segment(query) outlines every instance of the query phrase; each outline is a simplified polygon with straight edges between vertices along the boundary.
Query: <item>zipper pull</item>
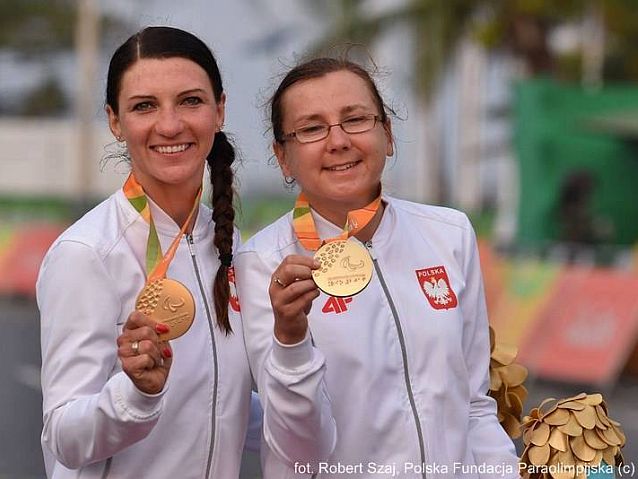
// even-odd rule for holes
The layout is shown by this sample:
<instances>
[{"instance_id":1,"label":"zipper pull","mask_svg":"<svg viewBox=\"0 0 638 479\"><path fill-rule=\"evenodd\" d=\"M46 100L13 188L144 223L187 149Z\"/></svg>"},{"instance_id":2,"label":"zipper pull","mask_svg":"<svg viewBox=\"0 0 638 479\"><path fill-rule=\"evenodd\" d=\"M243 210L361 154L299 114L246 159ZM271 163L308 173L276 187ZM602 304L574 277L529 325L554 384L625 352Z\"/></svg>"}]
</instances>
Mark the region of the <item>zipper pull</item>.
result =
<instances>
[{"instance_id":1,"label":"zipper pull","mask_svg":"<svg viewBox=\"0 0 638 479\"><path fill-rule=\"evenodd\" d=\"M186 237L188 248L190 253L193 258L195 257L195 253L193 247L193 245L194 243L192 234L188 233L187 232Z\"/></svg>"},{"instance_id":2,"label":"zipper pull","mask_svg":"<svg viewBox=\"0 0 638 479\"><path fill-rule=\"evenodd\" d=\"M375 261L377 260L377 258L373 248L372 242L373 241L369 240L365 242L364 241L364 245L368 251L374 262Z\"/></svg>"}]
</instances>

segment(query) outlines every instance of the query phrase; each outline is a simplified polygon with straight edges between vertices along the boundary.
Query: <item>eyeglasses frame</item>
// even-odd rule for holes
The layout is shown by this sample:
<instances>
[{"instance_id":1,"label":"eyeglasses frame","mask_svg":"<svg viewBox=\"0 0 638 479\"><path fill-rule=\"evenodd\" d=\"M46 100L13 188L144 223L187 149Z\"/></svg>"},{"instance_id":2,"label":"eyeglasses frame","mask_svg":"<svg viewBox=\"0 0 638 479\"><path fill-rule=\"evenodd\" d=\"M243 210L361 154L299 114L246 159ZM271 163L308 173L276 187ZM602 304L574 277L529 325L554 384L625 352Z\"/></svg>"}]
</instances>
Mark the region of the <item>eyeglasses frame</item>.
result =
<instances>
[{"instance_id":1,"label":"eyeglasses frame","mask_svg":"<svg viewBox=\"0 0 638 479\"><path fill-rule=\"evenodd\" d=\"M370 131L375 128L378 122L383 122L383 118L379 115L375 114L369 114L365 115L360 115L368 118L372 117L374 121L371 127L365 130L356 132L349 132L344 129L342 124L349 120L345 120L334 124L323 125L327 127L325 136L314 140L308 141L302 141L298 138L297 134L297 130L287 133L282 135L282 142L289 140L293 138L301 144L308 144L317 142L321 141L325 139L329 136L331 129L336 126L339 126L343 132L349 135L354 135L364 133Z\"/></svg>"}]
</instances>

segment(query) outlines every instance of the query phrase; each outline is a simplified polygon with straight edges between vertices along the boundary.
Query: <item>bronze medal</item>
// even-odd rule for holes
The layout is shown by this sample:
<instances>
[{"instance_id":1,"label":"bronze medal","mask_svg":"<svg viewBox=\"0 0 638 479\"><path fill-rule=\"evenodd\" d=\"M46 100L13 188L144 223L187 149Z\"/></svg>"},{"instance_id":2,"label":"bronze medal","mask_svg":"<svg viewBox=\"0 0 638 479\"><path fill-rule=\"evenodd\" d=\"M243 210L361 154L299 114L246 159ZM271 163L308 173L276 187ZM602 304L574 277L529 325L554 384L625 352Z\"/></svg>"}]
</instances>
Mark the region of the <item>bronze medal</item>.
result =
<instances>
[{"instance_id":1,"label":"bronze medal","mask_svg":"<svg viewBox=\"0 0 638 479\"><path fill-rule=\"evenodd\" d=\"M178 281L166 278L161 278L146 284L138 296L136 302L136 309L140 311L158 323L164 323L170 327L170 332L163 334L159 334L159 339L164 341L174 339L184 334L189 329L193 322L195 314L195 305L193 297L188 288Z\"/></svg>"},{"instance_id":2,"label":"bronze medal","mask_svg":"<svg viewBox=\"0 0 638 479\"><path fill-rule=\"evenodd\" d=\"M314 258L321 263L321 268L312 272L313 279L321 291L329 295L337 297L346 297L355 295L362 291L369 283L372 277L373 265L372 260L366 249L354 241L342 240L337 240L326 243L316 251Z\"/></svg>"}]
</instances>

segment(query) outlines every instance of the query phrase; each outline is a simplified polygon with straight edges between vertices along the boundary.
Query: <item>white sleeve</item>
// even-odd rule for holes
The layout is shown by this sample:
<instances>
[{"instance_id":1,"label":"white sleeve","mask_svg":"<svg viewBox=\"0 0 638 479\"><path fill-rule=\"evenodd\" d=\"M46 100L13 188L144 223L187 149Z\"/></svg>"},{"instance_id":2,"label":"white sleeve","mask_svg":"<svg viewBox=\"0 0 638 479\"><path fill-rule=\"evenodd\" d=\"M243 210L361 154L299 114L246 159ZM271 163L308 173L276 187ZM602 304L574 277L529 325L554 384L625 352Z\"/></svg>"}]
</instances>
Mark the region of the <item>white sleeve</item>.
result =
<instances>
[{"instance_id":1,"label":"white sleeve","mask_svg":"<svg viewBox=\"0 0 638 479\"><path fill-rule=\"evenodd\" d=\"M498 477L521 477L518 473L518 459L513 443L498 421L495 400L487 395L489 387L489 367L490 353L489 330L484 292L477 245L474 232L468 220L468 225L464 240L464 266L466 286L459 301L464 319L463 343L466 365L469 372L470 384L470 395L469 442L477 466L483 464L500 466L504 464L511 466L512 474Z\"/></svg>"},{"instance_id":2,"label":"white sleeve","mask_svg":"<svg viewBox=\"0 0 638 479\"><path fill-rule=\"evenodd\" d=\"M268 291L271 274L276 265L269 266L254 252L242 252L236 258L236 277L247 351L251 368L256 379L264 413L264 438L270 449L285 463L292 467L297 462L316 464L329 458L336 444L336 427L324 381L325 359L321 352L312 346L309 335L300 343L293 345L284 345L276 341L273 334L274 319Z\"/></svg>"},{"instance_id":3,"label":"white sleeve","mask_svg":"<svg viewBox=\"0 0 638 479\"><path fill-rule=\"evenodd\" d=\"M88 464L106 459L148 435L159 418L163 392L156 395L148 395L140 392L123 372L112 374L118 361L116 339L120 332L117 323L121 313L121 302L114 292L114 279L109 276L101 260L91 248L84 244L72 241L61 241L50 250L42 266L37 285L37 298L41 316L43 419L42 444L67 468L76 469Z\"/></svg>"}]
</instances>

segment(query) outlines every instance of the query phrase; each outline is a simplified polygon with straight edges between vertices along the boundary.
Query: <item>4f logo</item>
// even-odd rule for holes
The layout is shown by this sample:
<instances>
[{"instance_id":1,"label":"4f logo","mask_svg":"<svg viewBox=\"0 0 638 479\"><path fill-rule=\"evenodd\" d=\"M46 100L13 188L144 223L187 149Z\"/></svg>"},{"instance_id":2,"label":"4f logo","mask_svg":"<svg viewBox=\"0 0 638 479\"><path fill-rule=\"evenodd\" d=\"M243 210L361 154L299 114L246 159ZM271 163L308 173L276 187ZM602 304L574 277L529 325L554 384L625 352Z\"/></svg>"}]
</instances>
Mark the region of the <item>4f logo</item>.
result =
<instances>
[{"instance_id":1,"label":"4f logo","mask_svg":"<svg viewBox=\"0 0 638 479\"><path fill-rule=\"evenodd\" d=\"M322 310L323 313L334 313L338 314L348 311L348 303L352 302L353 297L348 297L342 298L330 296L323 307Z\"/></svg>"},{"instance_id":2,"label":"4f logo","mask_svg":"<svg viewBox=\"0 0 638 479\"><path fill-rule=\"evenodd\" d=\"M438 310L455 308L458 303L457 298L451 287L447 273L444 266L436 266L415 271L419 284L430 304L433 308Z\"/></svg>"}]
</instances>

